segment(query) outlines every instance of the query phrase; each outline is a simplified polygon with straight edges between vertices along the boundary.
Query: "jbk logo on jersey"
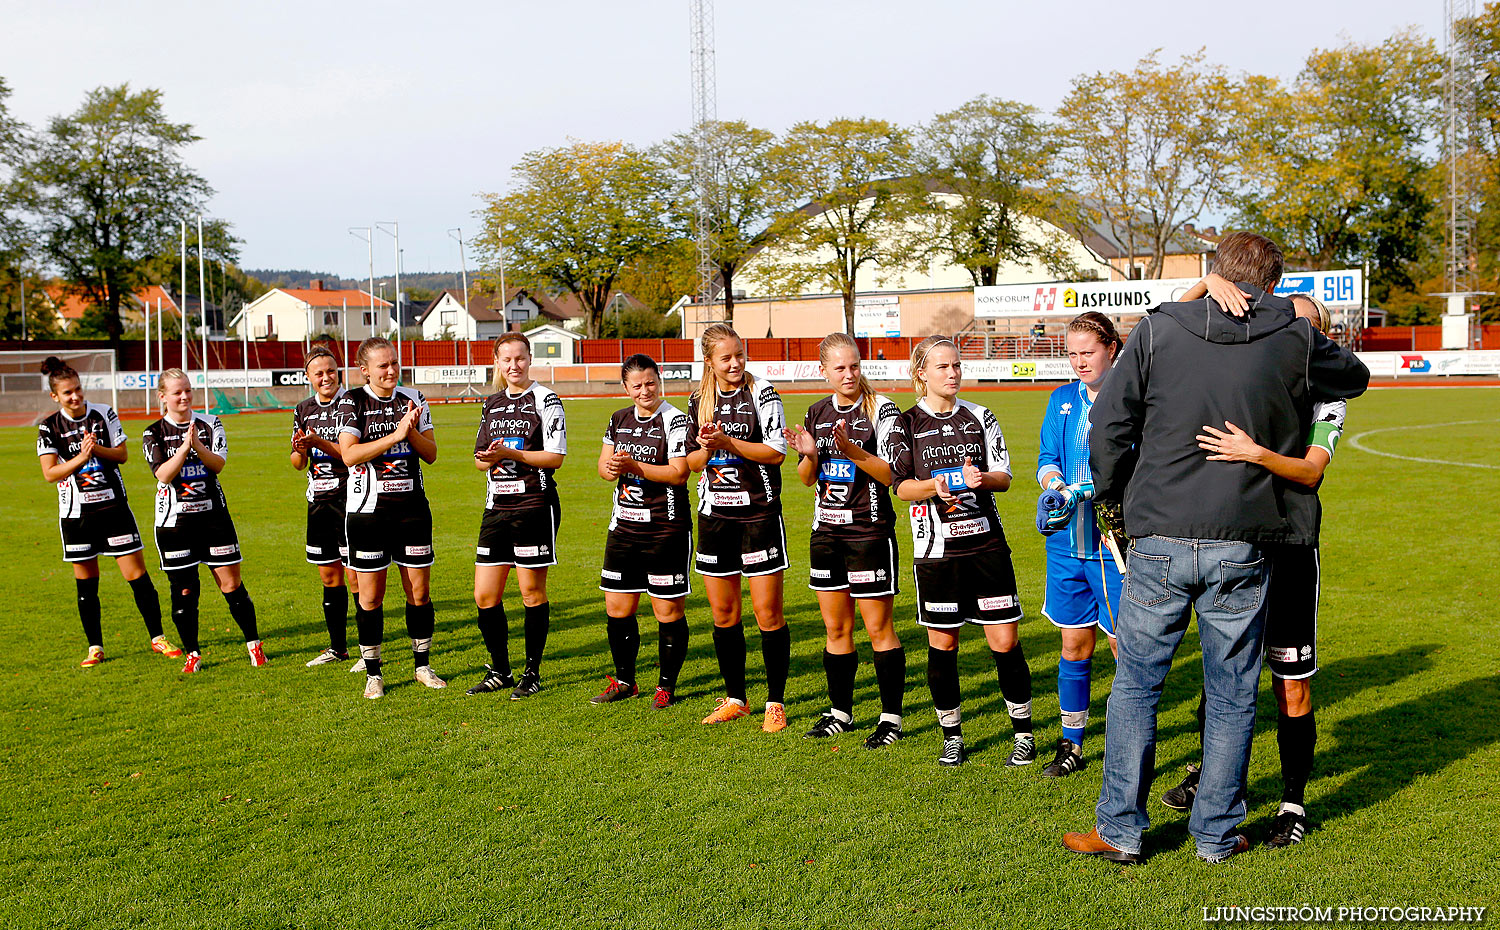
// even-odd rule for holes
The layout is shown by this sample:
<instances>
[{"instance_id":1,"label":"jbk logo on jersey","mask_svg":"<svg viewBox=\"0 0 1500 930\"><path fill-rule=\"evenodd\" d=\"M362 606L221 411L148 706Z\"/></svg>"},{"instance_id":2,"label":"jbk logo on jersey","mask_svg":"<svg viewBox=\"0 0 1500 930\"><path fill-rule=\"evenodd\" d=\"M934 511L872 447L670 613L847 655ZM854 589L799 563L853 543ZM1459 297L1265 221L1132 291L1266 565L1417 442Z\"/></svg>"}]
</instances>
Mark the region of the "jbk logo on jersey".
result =
<instances>
[{"instance_id":1,"label":"jbk logo on jersey","mask_svg":"<svg viewBox=\"0 0 1500 930\"><path fill-rule=\"evenodd\" d=\"M963 468L955 467L935 470L931 474L934 480L943 481L951 491L967 490L968 486L964 476Z\"/></svg>"},{"instance_id":2,"label":"jbk logo on jersey","mask_svg":"<svg viewBox=\"0 0 1500 930\"><path fill-rule=\"evenodd\" d=\"M820 477L823 481L846 483L852 483L855 479L855 471L856 467L851 460L845 459L831 458L823 462L820 473Z\"/></svg>"},{"instance_id":3,"label":"jbk logo on jersey","mask_svg":"<svg viewBox=\"0 0 1500 930\"><path fill-rule=\"evenodd\" d=\"M207 473L206 467L202 463L194 462L184 464L178 476L184 479L196 479L204 477Z\"/></svg>"}]
</instances>

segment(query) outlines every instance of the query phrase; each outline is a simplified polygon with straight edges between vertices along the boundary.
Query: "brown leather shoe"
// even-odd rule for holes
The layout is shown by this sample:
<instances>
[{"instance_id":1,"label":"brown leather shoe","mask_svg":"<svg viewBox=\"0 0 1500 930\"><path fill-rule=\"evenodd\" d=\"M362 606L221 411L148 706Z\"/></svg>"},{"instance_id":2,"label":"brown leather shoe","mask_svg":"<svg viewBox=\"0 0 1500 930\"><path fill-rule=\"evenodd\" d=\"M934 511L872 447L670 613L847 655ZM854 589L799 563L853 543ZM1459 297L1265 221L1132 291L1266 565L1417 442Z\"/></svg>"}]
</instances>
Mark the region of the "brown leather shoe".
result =
<instances>
[{"instance_id":1,"label":"brown leather shoe","mask_svg":"<svg viewBox=\"0 0 1500 930\"><path fill-rule=\"evenodd\" d=\"M1099 856L1107 860L1129 864L1135 864L1142 861L1140 854L1126 852L1112 846L1102 839L1096 827L1086 834L1074 832L1064 833L1063 844L1068 850L1085 855Z\"/></svg>"},{"instance_id":2,"label":"brown leather shoe","mask_svg":"<svg viewBox=\"0 0 1500 930\"><path fill-rule=\"evenodd\" d=\"M1250 848L1250 842L1244 834L1236 834L1235 845L1229 850L1212 857L1202 857L1204 862L1211 864L1217 864L1225 862L1237 855L1247 852Z\"/></svg>"}]
</instances>

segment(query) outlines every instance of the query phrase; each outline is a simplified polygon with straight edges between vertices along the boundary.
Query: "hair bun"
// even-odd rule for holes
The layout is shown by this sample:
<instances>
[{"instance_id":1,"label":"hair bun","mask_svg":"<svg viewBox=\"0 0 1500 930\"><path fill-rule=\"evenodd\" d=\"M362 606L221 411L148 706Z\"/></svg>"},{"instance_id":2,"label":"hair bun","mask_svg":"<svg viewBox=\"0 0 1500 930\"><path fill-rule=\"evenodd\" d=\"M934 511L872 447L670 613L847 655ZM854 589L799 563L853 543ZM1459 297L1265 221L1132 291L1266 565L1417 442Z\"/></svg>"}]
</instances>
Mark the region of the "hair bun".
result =
<instances>
[{"instance_id":1,"label":"hair bun","mask_svg":"<svg viewBox=\"0 0 1500 930\"><path fill-rule=\"evenodd\" d=\"M61 359L55 356L49 356L41 362L40 371L44 374L52 374L60 372L69 368Z\"/></svg>"}]
</instances>

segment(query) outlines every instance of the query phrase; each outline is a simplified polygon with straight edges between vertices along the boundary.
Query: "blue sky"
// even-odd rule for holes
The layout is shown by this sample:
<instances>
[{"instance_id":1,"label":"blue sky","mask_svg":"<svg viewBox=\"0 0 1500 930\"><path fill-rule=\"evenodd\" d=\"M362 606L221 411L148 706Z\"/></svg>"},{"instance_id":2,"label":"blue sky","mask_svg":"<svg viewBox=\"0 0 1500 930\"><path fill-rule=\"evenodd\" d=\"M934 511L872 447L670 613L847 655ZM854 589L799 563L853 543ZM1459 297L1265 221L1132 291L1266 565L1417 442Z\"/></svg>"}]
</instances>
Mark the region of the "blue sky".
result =
<instances>
[{"instance_id":1,"label":"blue sky","mask_svg":"<svg viewBox=\"0 0 1500 930\"><path fill-rule=\"evenodd\" d=\"M644 146L685 128L691 118L687 0L503 2L347 3L272 0L257 4L0 0L6 35L0 73L12 87L11 112L35 126L77 106L88 87L123 82L162 89L169 117L192 123L204 138L188 156L217 190L211 212L235 223L247 267L295 267L364 275L366 250L345 228L378 220L400 220L406 271L456 270L458 254L447 228L476 232L477 192L504 189L510 167L523 152L580 139L621 139ZM1251 4L1076 2L825 0L719 0L715 8L718 114L780 130L799 120L858 114L914 124L983 92L1051 109L1077 73L1126 68L1156 47L1168 58L1204 48L1210 59L1229 68L1293 77L1311 48L1376 41L1407 25L1442 40L1442 1L1266 0ZM395 265L389 237L380 239L375 273L388 274Z\"/></svg>"}]
</instances>

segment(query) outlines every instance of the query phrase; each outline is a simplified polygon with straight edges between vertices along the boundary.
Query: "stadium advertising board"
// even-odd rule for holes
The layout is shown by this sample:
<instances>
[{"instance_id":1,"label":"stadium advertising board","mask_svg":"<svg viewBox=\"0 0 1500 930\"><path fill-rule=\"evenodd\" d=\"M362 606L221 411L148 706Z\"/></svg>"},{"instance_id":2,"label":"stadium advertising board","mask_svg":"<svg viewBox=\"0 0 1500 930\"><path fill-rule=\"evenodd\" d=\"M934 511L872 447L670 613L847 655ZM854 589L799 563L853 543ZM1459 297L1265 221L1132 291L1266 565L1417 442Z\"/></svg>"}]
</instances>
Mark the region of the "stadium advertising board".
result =
<instances>
[{"instance_id":1,"label":"stadium advertising board","mask_svg":"<svg viewBox=\"0 0 1500 930\"><path fill-rule=\"evenodd\" d=\"M899 337L901 333L901 314L899 297L891 296L879 296L875 297L856 297L854 309L854 336L859 337Z\"/></svg>"},{"instance_id":2,"label":"stadium advertising board","mask_svg":"<svg viewBox=\"0 0 1500 930\"><path fill-rule=\"evenodd\" d=\"M488 383L490 378L488 366L418 366L415 371L415 383L451 385L455 384Z\"/></svg>"},{"instance_id":3,"label":"stadium advertising board","mask_svg":"<svg viewBox=\"0 0 1500 930\"><path fill-rule=\"evenodd\" d=\"M1359 269L1346 269L1335 271L1307 272L1295 272L1284 275L1275 290L1276 295L1289 296L1296 294L1307 294L1317 298L1330 307L1363 306L1363 272Z\"/></svg>"},{"instance_id":4,"label":"stadium advertising board","mask_svg":"<svg viewBox=\"0 0 1500 930\"><path fill-rule=\"evenodd\" d=\"M1090 309L1106 313L1141 312L1165 302L1179 299L1197 279L1158 279L1152 280L1004 285L975 288L975 316L982 319L1020 316L1073 315Z\"/></svg>"}]
</instances>

